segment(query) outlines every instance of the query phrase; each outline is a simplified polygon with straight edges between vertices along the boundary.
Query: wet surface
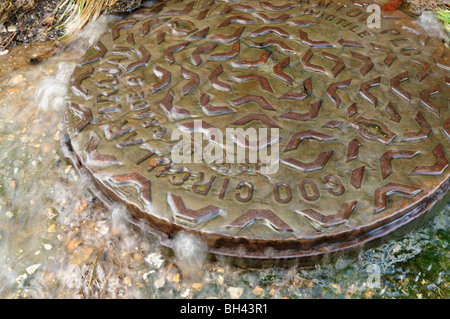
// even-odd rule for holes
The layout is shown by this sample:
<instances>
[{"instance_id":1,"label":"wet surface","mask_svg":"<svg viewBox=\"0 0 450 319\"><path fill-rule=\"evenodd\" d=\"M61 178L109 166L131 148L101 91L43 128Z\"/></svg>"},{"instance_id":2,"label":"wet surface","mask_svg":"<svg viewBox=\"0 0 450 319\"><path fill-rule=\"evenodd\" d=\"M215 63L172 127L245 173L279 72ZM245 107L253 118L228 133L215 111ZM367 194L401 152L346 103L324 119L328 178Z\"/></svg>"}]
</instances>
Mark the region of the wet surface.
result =
<instances>
[{"instance_id":1,"label":"wet surface","mask_svg":"<svg viewBox=\"0 0 450 319\"><path fill-rule=\"evenodd\" d=\"M127 205L135 218L145 221L147 229L161 237L162 245L172 247L170 237L181 231L191 232L203 240L213 254L252 259L305 259L351 249L391 233L406 224L419 220L441 200L446 201L450 174L448 155L450 144L448 97L450 93L448 78L448 51L439 40L431 38L406 15L398 11L383 13L382 28L370 28L365 22L369 15L360 5L350 2L339 4L277 2L246 1L245 5L221 3L168 1L139 11L114 26L90 48L74 71L66 115L68 138L75 157L74 162L111 199ZM194 162L197 154L188 154L188 160L180 163L174 156L180 146L201 152L215 144L214 155L203 153L203 161ZM270 137L260 135L252 142L242 129L268 129ZM246 152L246 162L237 162L234 152L237 145L245 145L235 152ZM222 161L207 161L220 155ZM230 163L228 149L234 149Z\"/></svg>"},{"instance_id":2,"label":"wet surface","mask_svg":"<svg viewBox=\"0 0 450 319\"><path fill-rule=\"evenodd\" d=\"M450 205L443 209L428 223L398 240L393 240L376 248L364 249L355 257L344 257L329 263L325 262L309 268L293 267L289 268L247 269L236 268L225 263L205 261L201 243L189 237L180 237L176 248L177 258L162 252L157 240L133 229L123 218L128 213L119 206L109 210L98 204L86 189L83 182L72 166L65 161L59 150L59 136L64 109L64 90L68 87L70 74L89 44L81 40L42 64L20 68L0 80L0 224L0 297L5 298L81 298L85 297L136 298L316 298L333 298L449 298L449 227ZM182 251L192 251L194 255L182 255Z\"/></svg>"},{"instance_id":3,"label":"wet surface","mask_svg":"<svg viewBox=\"0 0 450 319\"><path fill-rule=\"evenodd\" d=\"M15 69L28 64L37 64L42 60L52 55L60 45L58 42L49 42L35 42L31 44L23 46L16 47L9 50L8 49L8 53L0 56L0 78L8 74Z\"/></svg>"}]
</instances>

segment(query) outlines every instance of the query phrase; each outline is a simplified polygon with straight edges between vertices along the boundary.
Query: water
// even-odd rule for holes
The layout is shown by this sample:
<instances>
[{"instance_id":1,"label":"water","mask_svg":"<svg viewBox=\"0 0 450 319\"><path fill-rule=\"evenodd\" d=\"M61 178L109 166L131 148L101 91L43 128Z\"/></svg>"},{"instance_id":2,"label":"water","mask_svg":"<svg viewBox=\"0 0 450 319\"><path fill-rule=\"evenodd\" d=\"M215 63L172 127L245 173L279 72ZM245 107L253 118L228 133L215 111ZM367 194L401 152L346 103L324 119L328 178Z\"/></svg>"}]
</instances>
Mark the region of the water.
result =
<instances>
[{"instance_id":1,"label":"water","mask_svg":"<svg viewBox=\"0 0 450 319\"><path fill-rule=\"evenodd\" d=\"M71 72L86 49L117 18L108 17L94 24L52 58L37 65L20 68L0 80L0 298L285 298L449 298L449 239L450 203L425 225L403 237L378 247L364 250L355 257L341 257L336 261L307 268L237 268L222 262L210 262L205 259L203 243L185 233L175 239L175 251L172 256L163 252L155 239L132 228L125 220L127 212L123 207L104 208L87 192L82 181L72 166L64 160L59 149L59 135L64 108L64 95Z\"/></svg>"}]
</instances>

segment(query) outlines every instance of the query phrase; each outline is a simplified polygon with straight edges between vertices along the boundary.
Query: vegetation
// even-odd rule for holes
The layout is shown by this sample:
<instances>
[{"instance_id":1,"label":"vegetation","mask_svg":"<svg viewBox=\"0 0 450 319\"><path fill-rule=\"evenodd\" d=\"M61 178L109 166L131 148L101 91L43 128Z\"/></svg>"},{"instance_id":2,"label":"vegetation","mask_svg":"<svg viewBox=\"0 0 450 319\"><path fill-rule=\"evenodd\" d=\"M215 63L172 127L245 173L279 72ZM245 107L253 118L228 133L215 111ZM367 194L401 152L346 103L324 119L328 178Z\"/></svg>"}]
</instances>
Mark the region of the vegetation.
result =
<instances>
[{"instance_id":1,"label":"vegetation","mask_svg":"<svg viewBox=\"0 0 450 319\"><path fill-rule=\"evenodd\" d=\"M64 27L66 31L66 34L70 34L81 29L86 24L91 21L95 21L100 15L104 11L112 8L118 1L116 0L62 0L55 9L55 13L62 9L64 11L56 23L58 28Z\"/></svg>"},{"instance_id":2,"label":"vegetation","mask_svg":"<svg viewBox=\"0 0 450 319\"><path fill-rule=\"evenodd\" d=\"M447 32L450 32L450 10L448 9L444 10L442 10L438 11L436 15L438 19L442 21Z\"/></svg>"},{"instance_id":3,"label":"vegetation","mask_svg":"<svg viewBox=\"0 0 450 319\"><path fill-rule=\"evenodd\" d=\"M56 40L65 35L75 32L83 27L87 23L95 20L103 13L116 13L129 12L141 6L144 0L0 0L0 54L3 49L12 47L18 44L25 44L36 41L41 41Z\"/></svg>"}]
</instances>

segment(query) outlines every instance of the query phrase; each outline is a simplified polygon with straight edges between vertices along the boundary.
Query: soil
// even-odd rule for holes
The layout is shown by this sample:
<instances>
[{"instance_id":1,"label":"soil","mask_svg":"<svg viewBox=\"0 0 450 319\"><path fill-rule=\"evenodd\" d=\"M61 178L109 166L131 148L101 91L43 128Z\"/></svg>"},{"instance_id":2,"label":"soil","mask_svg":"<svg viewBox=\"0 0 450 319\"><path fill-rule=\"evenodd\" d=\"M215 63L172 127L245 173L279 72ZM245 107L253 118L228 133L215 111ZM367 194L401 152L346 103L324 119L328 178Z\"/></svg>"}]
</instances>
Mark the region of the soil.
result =
<instances>
[{"instance_id":1,"label":"soil","mask_svg":"<svg viewBox=\"0 0 450 319\"><path fill-rule=\"evenodd\" d=\"M20 0L12 1L0 0L0 78L19 67L29 64L35 64L48 57L54 54L61 45L59 40L65 35L63 15L65 8L56 9L61 0ZM105 9L105 13L126 14L137 9L143 4L143 0L118 0L115 4L109 8Z\"/></svg>"},{"instance_id":2,"label":"soil","mask_svg":"<svg viewBox=\"0 0 450 319\"><path fill-rule=\"evenodd\" d=\"M22 44L26 44L37 41L40 42L57 40L63 36L65 32L63 25L64 19L59 20L63 15L65 7L57 8L61 0L26 0L8 1L0 0L0 51L4 51ZM142 4L143 0L118 0L115 5L106 9L107 13L127 13L139 8Z\"/></svg>"},{"instance_id":3,"label":"soil","mask_svg":"<svg viewBox=\"0 0 450 319\"><path fill-rule=\"evenodd\" d=\"M408 0L410 1L405 1L407 2L412 13L419 15L423 12L426 11L433 11L445 8L449 9L450 7L450 1L448 0Z\"/></svg>"}]
</instances>

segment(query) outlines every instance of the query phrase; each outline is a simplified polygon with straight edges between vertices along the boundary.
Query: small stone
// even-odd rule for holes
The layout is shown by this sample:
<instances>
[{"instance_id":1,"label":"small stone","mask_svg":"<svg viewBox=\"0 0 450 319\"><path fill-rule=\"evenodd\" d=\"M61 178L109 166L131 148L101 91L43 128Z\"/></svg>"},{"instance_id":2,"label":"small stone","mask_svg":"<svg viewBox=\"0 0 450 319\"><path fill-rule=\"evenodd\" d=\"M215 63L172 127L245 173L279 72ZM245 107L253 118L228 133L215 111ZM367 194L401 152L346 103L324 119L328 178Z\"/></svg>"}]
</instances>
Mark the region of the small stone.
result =
<instances>
[{"instance_id":1,"label":"small stone","mask_svg":"<svg viewBox=\"0 0 450 319\"><path fill-rule=\"evenodd\" d=\"M165 283L165 279L162 277L160 278L156 280L155 280L154 284L155 288L159 289L159 288L163 287Z\"/></svg>"},{"instance_id":2,"label":"small stone","mask_svg":"<svg viewBox=\"0 0 450 319\"><path fill-rule=\"evenodd\" d=\"M395 253L401 250L401 246L397 243L393 246L392 252L393 250L393 253Z\"/></svg>"},{"instance_id":3,"label":"small stone","mask_svg":"<svg viewBox=\"0 0 450 319\"><path fill-rule=\"evenodd\" d=\"M263 289L259 286L255 286L253 290L254 294L260 296L263 291Z\"/></svg>"},{"instance_id":4,"label":"small stone","mask_svg":"<svg viewBox=\"0 0 450 319\"><path fill-rule=\"evenodd\" d=\"M30 275L34 273L41 265L42 264L36 264L31 266L27 268L26 267L26 272Z\"/></svg>"},{"instance_id":5,"label":"small stone","mask_svg":"<svg viewBox=\"0 0 450 319\"><path fill-rule=\"evenodd\" d=\"M99 227L95 227L95 230L100 233L100 234L105 235L109 233L109 228L108 226L104 224L100 224Z\"/></svg>"},{"instance_id":6,"label":"small stone","mask_svg":"<svg viewBox=\"0 0 450 319\"><path fill-rule=\"evenodd\" d=\"M229 287L228 290L229 293L231 298L233 299L237 299L240 298L243 293L243 288L239 287Z\"/></svg>"},{"instance_id":7,"label":"small stone","mask_svg":"<svg viewBox=\"0 0 450 319\"><path fill-rule=\"evenodd\" d=\"M148 281L149 274L150 275L156 272L155 271L155 270L152 270L143 274L143 279L146 281Z\"/></svg>"},{"instance_id":8,"label":"small stone","mask_svg":"<svg viewBox=\"0 0 450 319\"><path fill-rule=\"evenodd\" d=\"M87 206L87 205L86 201L82 200L81 201L80 205L76 208L76 212L79 213L83 211Z\"/></svg>"},{"instance_id":9,"label":"small stone","mask_svg":"<svg viewBox=\"0 0 450 319\"><path fill-rule=\"evenodd\" d=\"M190 291L190 289L185 289L180 295L180 297L185 298L189 295Z\"/></svg>"},{"instance_id":10,"label":"small stone","mask_svg":"<svg viewBox=\"0 0 450 319\"><path fill-rule=\"evenodd\" d=\"M44 244L44 248L48 251L52 249L52 245L50 244Z\"/></svg>"},{"instance_id":11,"label":"small stone","mask_svg":"<svg viewBox=\"0 0 450 319\"><path fill-rule=\"evenodd\" d=\"M80 241L75 238L70 240L69 241L67 245L67 248L71 250L74 250L80 243L81 245L81 241Z\"/></svg>"},{"instance_id":12,"label":"small stone","mask_svg":"<svg viewBox=\"0 0 450 319\"><path fill-rule=\"evenodd\" d=\"M143 255L139 253L134 253L133 256L134 261L138 263L142 263L143 259Z\"/></svg>"},{"instance_id":13,"label":"small stone","mask_svg":"<svg viewBox=\"0 0 450 319\"><path fill-rule=\"evenodd\" d=\"M164 259L162 259L160 254L155 253L151 253L147 257L146 256L144 260L153 268L159 269L162 265L164 263Z\"/></svg>"},{"instance_id":14,"label":"small stone","mask_svg":"<svg viewBox=\"0 0 450 319\"><path fill-rule=\"evenodd\" d=\"M47 211L47 217L48 219L52 219L58 216L58 214L53 210L55 209L49 208Z\"/></svg>"},{"instance_id":15,"label":"small stone","mask_svg":"<svg viewBox=\"0 0 450 319\"><path fill-rule=\"evenodd\" d=\"M341 292L341 287L339 285L335 284L331 284L331 286L335 289L338 294L342 293Z\"/></svg>"},{"instance_id":16,"label":"small stone","mask_svg":"<svg viewBox=\"0 0 450 319\"><path fill-rule=\"evenodd\" d=\"M197 290L199 290L203 287L203 283L193 283L192 285L192 289L193 288Z\"/></svg>"},{"instance_id":17,"label":"small stone","mask_svg":"<svg viewBox=\"0 0 450 319\"><path fill-rule=\"evenodd\" d=\"M48 227L47 232L50 233L55 233L57 230L57 228L55 224L52 224L52 225Z\"/></svg>"},{"instance_id":18,"label":"small stone","mask_svg":"<svg viewBox=\"0 0 450 319\"><path fill-rule=\"evenodd\" d=\"M8 218L12 218L14 216L12 212L9 211L5 213Z\"/></svg>"},{"instance_id":19,"label":"small stone","mask_svg":"<svg viewBox=\"0 0 450 319\"><path fill-rule=\"evenodd\" d=\"M10 82L12 85L16 85L21 83L25 80L24 79L23 75L19 74L17 75L12 78Z\"/></svg>"},{"instance_id":20,"label":"small stone","mask_svg":"<svg viewBox=\"0 0 450 319\"><path fill-rule=\"evenodd\" d=\"M167 276L167 280L173 282L178 282L176 283L180 282L180 274L178 273L177 273Z\"/></svg>"},{"instance_id":21,"label":"small stone","mask_svg":"<svg viewBox=\"0 0 450 319\"><path fill-rule=\"evenodd\" d=\"M126 276L123 280L124 285L128 286L126 287L131 287L132 285L132 283L130 277Z\"/></svg>"}]
</instances>

